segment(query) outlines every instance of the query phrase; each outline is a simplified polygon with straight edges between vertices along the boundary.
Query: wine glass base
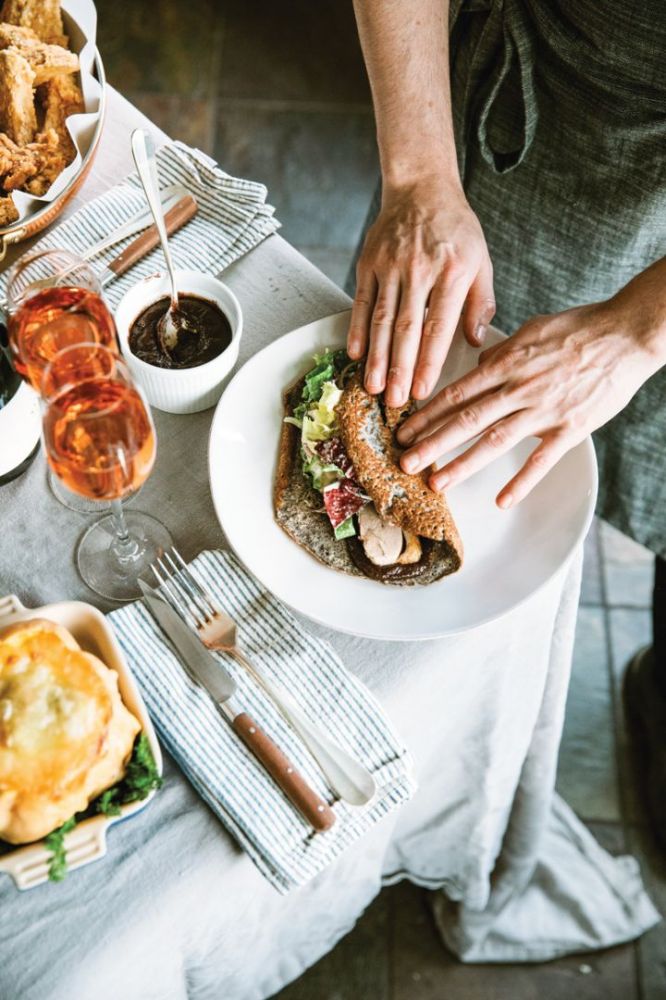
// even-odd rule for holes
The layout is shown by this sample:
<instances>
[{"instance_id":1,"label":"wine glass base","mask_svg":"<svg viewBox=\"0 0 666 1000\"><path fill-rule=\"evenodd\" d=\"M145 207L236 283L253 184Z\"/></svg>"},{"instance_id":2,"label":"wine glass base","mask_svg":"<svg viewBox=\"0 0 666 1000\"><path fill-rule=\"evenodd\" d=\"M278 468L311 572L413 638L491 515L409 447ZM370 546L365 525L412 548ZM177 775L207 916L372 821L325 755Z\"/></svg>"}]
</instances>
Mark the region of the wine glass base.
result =
<instances>
[{"instance_id":1,"label":"wine glass base","mask_svg":"<svg viewBox=\"0 0 666 1000\"><path fill-rule=\"evenodd\" d=\"M141 596L138 579L144 575L148 581L150 566L174 544L171 535L162 523L152 516L139 511L125 510L124 517L128 531L134 545L129 555L119 559L114 545L116 538L113 515L104 516L89 527L81 537L77 547L76 560L80 575L86 584L96 593L105 598L117 601L131 601Z\"/></svg>"},{"instance_id":2,"label":"wine glass base","mask_svg":"<svg viewBox=\"0 0 666 1000\"><path fill-rule=\"evenodd\" d=\"M52 494L61 505L81 515L98 515L110 506L110 502L88 499L66 488L54 473L52 469L47 468L47 482ZM140 489L124 497L121 501L124 506L129 503L137 496Z\"/></svg>"}]
</instances>

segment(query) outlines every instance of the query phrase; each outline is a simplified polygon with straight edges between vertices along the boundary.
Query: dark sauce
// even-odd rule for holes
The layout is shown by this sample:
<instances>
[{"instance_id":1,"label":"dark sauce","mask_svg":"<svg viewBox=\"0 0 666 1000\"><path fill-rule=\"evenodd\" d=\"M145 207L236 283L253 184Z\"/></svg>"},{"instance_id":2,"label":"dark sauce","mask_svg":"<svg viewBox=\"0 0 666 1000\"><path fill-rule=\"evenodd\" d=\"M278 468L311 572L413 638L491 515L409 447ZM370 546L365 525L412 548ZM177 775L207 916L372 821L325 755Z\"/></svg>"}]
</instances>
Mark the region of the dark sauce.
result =
<instances>
[{"instance_id":1,"label":"dark sauce","mask_svg":"<svg viewBox=\"0 0 666 1000\"><path fill-rule=\"evenodd\" d=\"M195 295L179 295L179 308L177 313L179 330L177 343L171 354L164 353L158 335L158 323L169 308L170 298L164 297L148 306L133 322L129 335L129 346L132 353L142 361L160 368L177 369L197 367L219 356L229 345L232 339L232 330L228 318L215 303Z\"/></svg>"},{"instance_id":2,"label":"dark sauce","mask_svg":"<svg viewBox=\"0 0 666 1000\"><path fill-rule=\"evenodd\" d=\"M378 581L417 581L429 571L433 561L437 555L435 544L431 540L419 537L422 548L422 555L418 562L407 564L396 563L385 566L377 566L367 556L363 545L358 535L346 539L348 551L354 563L366 576Z\"/></svg>"}]
</instances>

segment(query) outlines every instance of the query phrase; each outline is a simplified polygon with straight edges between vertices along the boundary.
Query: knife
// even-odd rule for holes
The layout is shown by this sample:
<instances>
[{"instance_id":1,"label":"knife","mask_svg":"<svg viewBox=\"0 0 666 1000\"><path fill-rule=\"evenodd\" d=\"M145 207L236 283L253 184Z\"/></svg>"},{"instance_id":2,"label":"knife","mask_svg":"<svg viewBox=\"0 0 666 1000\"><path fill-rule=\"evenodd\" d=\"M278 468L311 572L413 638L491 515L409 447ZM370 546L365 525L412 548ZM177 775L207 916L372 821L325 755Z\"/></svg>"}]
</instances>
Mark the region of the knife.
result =
<instances>
[{"instance_id":1,"label":"knife","mask_svg":"<svg viewBox=\"0 0 666 1000\"><path fill-rule=\"evenodd\" d=\"M109 263L96 270L97 276L103 288L127 271L159 244L159 237L156 227L153 223ZM177 231L195 215L198 209L197 201L191 194L187 194L178 201L165 213L164 218L165 225L168 236Z\"/></svg>"},{"instance_id":2,"label":"knife","mask_svg":"<svg viewBox=\"0 0 666 1000\"><path fill-rule=\"evenodd\" d=\"M236 713L227 702L237 691L237 684L221 663L206 649L174 610L145 583L139 580L144 601L152 615L174 646L189 675L206 690L223 716L305 819L319 832L330 829L336 821L335 813L308 784L284 754L247 712Z\"/></svg>"}]
</instances>

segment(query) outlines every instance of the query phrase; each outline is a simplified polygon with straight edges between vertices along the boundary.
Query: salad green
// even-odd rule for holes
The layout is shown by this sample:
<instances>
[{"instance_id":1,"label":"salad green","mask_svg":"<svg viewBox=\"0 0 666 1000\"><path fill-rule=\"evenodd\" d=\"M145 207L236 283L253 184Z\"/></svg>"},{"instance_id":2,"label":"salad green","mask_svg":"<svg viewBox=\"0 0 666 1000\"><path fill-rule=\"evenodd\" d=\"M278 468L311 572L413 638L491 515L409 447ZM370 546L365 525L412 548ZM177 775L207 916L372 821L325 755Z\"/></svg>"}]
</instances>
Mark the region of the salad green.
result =
<instances>
[{"instance_id":1,"label":"salad green","mask_svg":"<svg viewBox=\"0 0 666 1000\"><path fill-rule=\"evenodd\" d=\"M294 408L293 415L286 417L285 421L298 427L301 432L301 455L303 472L310 480L313 487L324 496L326 509L329 514L336 539L342 539L355 535L356 531L353 514L339 523L335 522L326 503L326 492L343 486L349 491L349 468L341 468L336 462L328 460L325 449L320 448L323 443L332 441L337 437L338 431L335 409L343 393L337 382L352 365L344 350L325 352L314 357L315 366L305 375L300 403Z\"/></svg>"},{"instance_id":2,"label":"salad green","mask_svg":"<svg viewBox=\"0 0 666 1000\"><path fill-rule=\"evenodd\" d=\"M49 866L49 880L56 882L62 881L67 873L67 862L64 841L65 834L71 831L79 821L99 813L111 816L119 815L121 805L146 798L151 791L162 787L163 781L158 772L148 739L143 731L137 735L133 748L131 757L124 776L120 781L95 798L84 812L78 813L49 834L43 841L52 854Z\"/></svg>"}]
</instances>

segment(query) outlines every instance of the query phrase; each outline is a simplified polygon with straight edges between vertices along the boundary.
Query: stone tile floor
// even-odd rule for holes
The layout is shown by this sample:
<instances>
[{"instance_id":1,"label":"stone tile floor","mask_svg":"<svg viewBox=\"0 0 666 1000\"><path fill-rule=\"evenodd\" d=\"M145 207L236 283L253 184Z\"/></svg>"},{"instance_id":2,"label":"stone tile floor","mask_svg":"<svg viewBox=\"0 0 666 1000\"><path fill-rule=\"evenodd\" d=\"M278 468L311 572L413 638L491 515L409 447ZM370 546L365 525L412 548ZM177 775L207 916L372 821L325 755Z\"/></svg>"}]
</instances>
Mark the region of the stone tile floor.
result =
<instances>
[{"instance_id":1,"label":"stone tile floor","mask_svg":"<svg viewBox=\"0 0 666 1000\"><path fill-rule=\"evenodd\" d=\"M378 175L370 97L349 3L338 0L292 0L288 7L265 0L189 0L185 22L182 5L172 0L98 0L100 45L110 81L171 135L212 153L226 170L266 182L285 236L337 283L342 286ZM336 949L280 994L280 1000L522 1000L578 997L582 1000L661 1000L666 997L666 926L657 926L639 944L536 966L464 967L452 960L438 940L423 890L404 884L383 891ZM631 653L649 640L652 557L609 526L595 523L586 544L583 588L557 788L610 851L637 856L656 905L666 912L666 860L658 855L646 829L630 761L619 695L621 674Z\"/></svg>"}]
</instances>

